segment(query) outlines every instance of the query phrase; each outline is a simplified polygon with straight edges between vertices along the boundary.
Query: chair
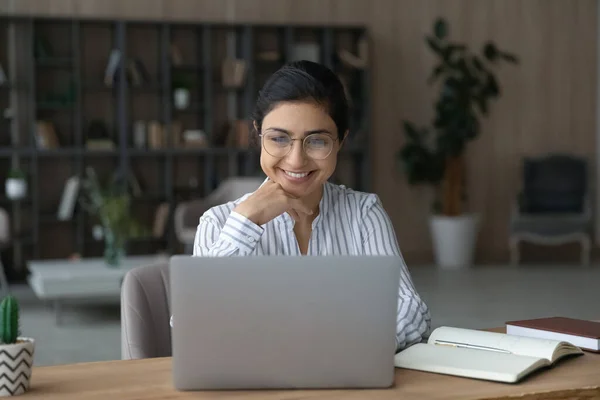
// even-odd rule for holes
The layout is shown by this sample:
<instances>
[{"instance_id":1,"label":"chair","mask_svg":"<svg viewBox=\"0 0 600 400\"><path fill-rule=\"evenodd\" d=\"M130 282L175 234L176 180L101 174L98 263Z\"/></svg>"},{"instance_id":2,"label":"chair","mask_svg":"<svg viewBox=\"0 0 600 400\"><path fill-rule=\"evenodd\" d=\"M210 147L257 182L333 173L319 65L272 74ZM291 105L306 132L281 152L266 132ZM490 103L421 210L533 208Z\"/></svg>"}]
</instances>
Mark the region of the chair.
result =
<instances>
[{"instance_id":1,"label":"chair","mask_svg":"<svg viewBox=\"0 0 600 400\"><path fill-rule=\"evenodd\" d=\"M174 214L174 224L176 236L179 242L185 245L184 253L191 254L193 251L193 245L200 217L211 207L235 200L248 193L254 192L264 181L265 177L233 177L226 180L217 188L205 198L184 202L177 205Z\"/></svg>"},{"instance_id":2,"label":"chair","mask_svg":"<svg viewBox=\"0 0 600 400\"><path fill-rule=\"evenodd\" d=\"M123 280L121 290L121 337L122 359L138 359L171 356L170 306L169 287L169 274L168 263L133 268L127 272Z\"/></svg>"},{"instance_id":3,"label":"chair","mask_svg":"<svg viewBox=\"0 0 600 400\"><path fill-rule=\"evenodd\" d=\"M588 167L585 159L561 154L552 154L544 157L524 159L523 168L523 188L517 203L513 208L511 217L509 246L511 254L511 263L516 266L520 260L519 244L523 241L544 245L556 245L576 241L581 244L581 263L589 266L590 260L592 228L593 224L588 179Z\"/></svg>"}]
</instances>

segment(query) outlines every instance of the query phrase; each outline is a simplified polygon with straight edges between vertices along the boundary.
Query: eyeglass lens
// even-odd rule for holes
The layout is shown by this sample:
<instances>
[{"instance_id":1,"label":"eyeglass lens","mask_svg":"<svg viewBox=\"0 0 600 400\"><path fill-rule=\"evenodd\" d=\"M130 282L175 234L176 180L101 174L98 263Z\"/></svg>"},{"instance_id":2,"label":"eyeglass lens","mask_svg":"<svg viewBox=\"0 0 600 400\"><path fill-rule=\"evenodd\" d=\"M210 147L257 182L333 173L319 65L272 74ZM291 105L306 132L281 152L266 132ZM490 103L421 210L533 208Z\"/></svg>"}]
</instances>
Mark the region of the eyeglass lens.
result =
<instances>
[{"instance_id":1,"label":"eyeglass lens","mask_svg":"<svg viewBox=\"0 0 600 400\"><path fill-rule=\"evenodd\" d=\"M316 159L323 159L328 157L332 150L334 140L328 134L317 134L319 133L306 136L302 141L304 151L308 157ZM287 134L279 132L269 132L263 135L263 147L269 154L275 157L284 157L291 151L294 140Z\"/></svg>"}]
</instances>

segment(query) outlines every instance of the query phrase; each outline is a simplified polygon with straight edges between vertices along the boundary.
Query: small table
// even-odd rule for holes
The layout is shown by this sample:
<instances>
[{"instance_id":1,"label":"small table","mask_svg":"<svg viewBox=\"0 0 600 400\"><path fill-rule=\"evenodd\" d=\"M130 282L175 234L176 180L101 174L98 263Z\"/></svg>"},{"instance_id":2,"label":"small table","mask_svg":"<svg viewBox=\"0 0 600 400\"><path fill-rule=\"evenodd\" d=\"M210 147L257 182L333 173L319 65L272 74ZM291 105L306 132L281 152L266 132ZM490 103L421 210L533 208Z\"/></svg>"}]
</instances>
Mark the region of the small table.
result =
<instances>
[{"instance_id":1,"label":"small table","mask_svg":"<svg viewBox=\"0 0 600 400\"><path fill-rule=\"evenodd\" d=\"M107 265L103 258L87 258L76 260L59 259L43 260L33 260L27 263L30 273L28 280L29 284L39 299L53 301L56 315L56 323L60 324L61 308L61 302L68 300L120 300L121 284L126 273L136 267L168 262L168 255L150 255L148 256L130 256L124 257L119 266L114 267Z\"/></svg>"}]
</instances>

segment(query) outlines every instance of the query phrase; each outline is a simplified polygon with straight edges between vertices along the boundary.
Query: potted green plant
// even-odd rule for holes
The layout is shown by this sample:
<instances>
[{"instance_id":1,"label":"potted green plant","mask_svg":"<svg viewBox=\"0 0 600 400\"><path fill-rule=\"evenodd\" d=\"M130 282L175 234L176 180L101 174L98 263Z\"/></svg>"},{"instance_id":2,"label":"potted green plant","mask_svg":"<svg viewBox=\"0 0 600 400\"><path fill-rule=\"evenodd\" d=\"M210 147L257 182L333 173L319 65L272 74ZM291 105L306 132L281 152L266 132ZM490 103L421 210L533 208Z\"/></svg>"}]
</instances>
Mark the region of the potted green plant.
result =
<instances>
[{"instance_id":1,"label":"potted green plant","mask_svg":"<svg viewBox=\"0 0 600 400\"><path fill-rule=\"evenodd\" d=\"M27 187L26 174L21 170L17 168L14 168L9 171L5 184L5 192L8 199L14 200L18 200L24 198L27 194Z\"/></svg>"},{"instance_id":2,"label":"potted green plant","mask_svg":"<svg viewBox=\"0 0 600 400\"><path fill-rule=\"evenodd\" d=\"M4 298L0 304L0 396L4 397L18 395L26 392L30 386L34 356L35 347L35 343L34 339L20 336L20 323L19 304L17 299L13 295L9 295Z\"/></svg>"},{"instance_id":3,"label":"potted green plant","mask_svg":"<svg viewBox=\"0 0 600 400\"><path fill-rule=\"evenodd\" d=\"M434 200L430 225L436 262L440 267L458 267L472 265L480 218L478 214L466 212L467 195L465 180L465 152L468 144L479 136L481 129L481 119L489 114L491 101L498 98L501 94L500 85L493 70L503 62L518 63L516 56L500 49L491 41L484 43L481 55L473 52L465 45L451 41L448 36L449 31L447 22L441 18L435 21L432 34L426 35L426 43L438 59L428 83L439 85L439 93L434 105L435 113L431 128L421 128L409 121L404 120L403 125L406 141L398 152L397 157L411 185L427 185L434 188Z\"/></svg>"},{"instance_id":4,"label":"potted green plant","mask_svg":"<svg viewBox=\"0 0 600 400\"><path fill-rule=\"evenodd\" d=\"M79 200L82 207L99 220L102 228L101 235L105 243L104 257L107 264L114 267L118 267L126 251L127 240L146 234L146 230L131 214L131 198L126 184L119 182L113 182L105 186L101 185L93 168L87 167L86 172L86 178L82 180L83 195Z\"/></svg>"}]
</instances>

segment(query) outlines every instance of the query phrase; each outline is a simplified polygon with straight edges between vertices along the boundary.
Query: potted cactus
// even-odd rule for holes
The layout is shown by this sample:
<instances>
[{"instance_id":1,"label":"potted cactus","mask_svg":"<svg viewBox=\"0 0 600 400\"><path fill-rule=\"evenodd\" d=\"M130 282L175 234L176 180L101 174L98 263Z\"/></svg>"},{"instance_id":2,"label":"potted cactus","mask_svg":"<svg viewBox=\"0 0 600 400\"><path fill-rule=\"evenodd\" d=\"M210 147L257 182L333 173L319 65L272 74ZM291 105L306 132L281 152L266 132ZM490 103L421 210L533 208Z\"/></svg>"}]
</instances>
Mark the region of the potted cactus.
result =
<instances>
[{"instance_id":1,"label":"potted cactus","mask_svg":"<svg viewBox=\"0 0 600 400\"><path fill-rule=\"evenodd\" d=\"M19 322L19 305L17 300L13 295L9 295L4 298L0 304L0 397L13 396L24 393L29 389L32 372L35 343L33 339L20 336Z\"/></svg>"}]
</instances>

